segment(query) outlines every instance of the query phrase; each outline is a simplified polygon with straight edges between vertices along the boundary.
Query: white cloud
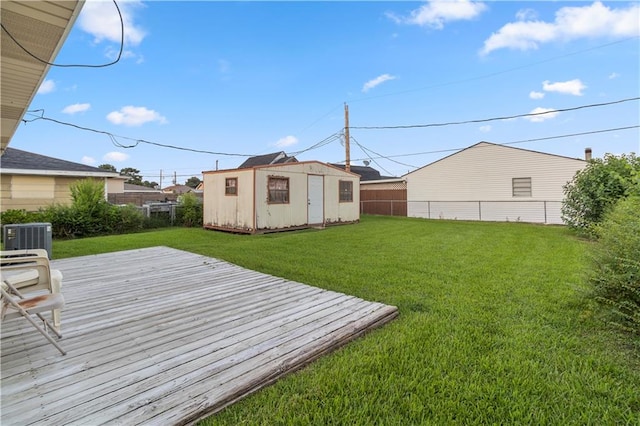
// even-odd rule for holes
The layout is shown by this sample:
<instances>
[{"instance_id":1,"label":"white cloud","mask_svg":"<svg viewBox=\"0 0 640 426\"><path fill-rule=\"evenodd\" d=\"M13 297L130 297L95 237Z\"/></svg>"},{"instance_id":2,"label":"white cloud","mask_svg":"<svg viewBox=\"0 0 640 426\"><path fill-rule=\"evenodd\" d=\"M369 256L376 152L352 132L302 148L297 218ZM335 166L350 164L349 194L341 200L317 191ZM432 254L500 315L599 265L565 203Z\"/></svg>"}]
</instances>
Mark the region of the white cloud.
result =
<instances>
[{"instance_id":1,"label":"white cloud","mask_svg":"<svg viewBox=\"0 0 640 426\"><path fill-rule=\"evenodd\" d=\"M116 8L113 2L94 0L90 0L85 2L78 20L78 24L82 30L94 36L94 42L97 43L107 40L111 42L120 43L121 39L121 21ZM145 31L134 22L134 11L142 6L142 1L133 0L129 1L118 2L124 25L124 41L126 45L131 45L136 46L140 44L146 35Z\"/></svg>"},{"instance_id":2,"label":"white cloud","mask_svg":"<svg viewBox=\"0 0 640 426\"><path fill-rule=\"evenodd\" d=\"M497 49L506 48L521 50L537 49L540 44L558 40L565 41L583 38L609 37L614 38L635 36L640 35L640 21L637 17L640 13L640 5L634 4L616 9L604 6L601 2L597 1L590 5L579 7L570 6L559 9L556 13L554 22L550 23L536 20L520 21L506 24L486 40L480 54L487 54Z\"/></svg>"},{"instance_id":3,"label":"white cloud","mask_svg":"<svg viewBox=\"0 0 640 426\"><path fill-rule=\"evenodd\" d=\"M569 81L561 82L557 82L551 83L548 81L543 81L543 90L549 92L555 92L565 94L570 94L576 96L583 96L583 91L587 86L582 83L580 79L575 79Z\"/></svg>"},{"instance_id":4,"label":"white cloud","mask_svg":"<svg viewBox=\"0 0 640 426\"><path fill-rule=\"evenodd\" d=\"M78 103L67 106L62 111L62 113L70 114L73 114L86 111L90 109L90 104L88 103Z\"/></svg>"},{"instance_id":5,"label":"white cloud","mask_svg":"<svg viewBox=\"0 0 640 426\"><path fill-rule=\"evenodd\" d=\"M445 23L460 20L470 20L475 18L488 8L481 2L474 2L467 0L454 0L450 1L430 0L426 4L412 11L408 17L400 17L390 12L386 15L397 23L401 23L413 25L425 26L436 29L443 29Z\"/></svg>"},{"instance_id":6,"label":"white cloud","mask_svg":"<svg viewBox=\"0 0 640 426\"><path fill-rule=\"evenodd\" d=\"M532 99L540 99L544 98L545 94L542 92L532 91L529 93L529 97Z\"/></svg>"},{"instance_id":7,"label":"white cloud","mask_svg":"<svg viewBox=\"0 0 640 426\"><path fill-rule=\"evenodd\" d=\"M518 21L531 20L537 19L538 15L536 11L532 9L520 9L516 14L516 18Z\"/></svg>"},{"instance_id":8,"label":"white cloud","mask_svg":"<svg viewBox=\"0 0 640 426\"><path fill-rule=\"evenodd\" d=\"M116 152L110 152L106 154L103 156L103 160L107 162L121 162L125 161L129 159L129 155L128 154L115 151Z\"/></svg>"},{"instance_id":9,"label":"white cloud","mask_svg":"<svg viewBox=\"0 0 640 426\"><path fill-rule=\"evenodd\" d=\"M479 130L484 133L486 133L491 131L492 127L491 125L484 125L480 127L479 126Z\"/></svg>"},{"instance_id":10,"label":"white cloud","mask_svg":"<svg viewBox=\"0 0 640 426\"><path fill-rule=\"evenodd\" d=\"M56 85L54 81L50 79L45 79L40 86L37 91L37 94L46 94L50 93L54 91L56 87Z\"/></svg>"},{"instance_id":11,"label":"white cloud","mask_svg":"<svg viewBox=\"0 0 640 426\"><path fill-rule=\"evenodd\" d=\"M294 136L290 135L287 136L282 138L275 142L274 145L281 148L288 147L294 145L298 143L298 139Z\"/></svg>"},{"instance_id":12,"label":"white cloud","mask_svg":"<svg viewBox=\"0 0 640 426\"><path fill-rule=\"evenodd\" d=\"M119 125L121 124L127 126L138 126L150 122L157 122L164 125L167 121L165 117L153 110L148 109L144 107L126 106L117 111L111 111L106 117L111 123Z\"/></svg>"},{"instance_id":13,"label":"white cloud","mask_svg":"<svg viewBox=\"0 0 640 426\"><path fill-rule=\"evenodd\" d=\"M388 74L383 74L373 79L368 81L363 85L362 92L367 92L371 89L387 81L396 79L396 77L392 75Z\"/></svg>"},{"instance_id":14,"label":"white cloud","mask_svg":"<svg viewBox=\"0 0 640 426\"><path fill-rule=\"evenodd\" d=\"M619 77L621 75L615 72L614 72L612 73L608 76L608 79L615 79Z\"/></svg>"},{"instance_id":15,"label":"white cloud","mask_svg":"<svg viewBox=\"0 0 640 426\"><path fill-rule=\"evenodd\" d=\"M87 156L83 156L81 160L81 163L87 165L93 165L97 162L96 161L93 157Z\"/></svg>"},{"instance_id":16,"label":"white cloud","mask_svg":"<svg viewBox=\"0 0 640 426\"><path fill-rule=\"evenodd\" d=\"M552 109L538 107L531 111L530 114L541 114L539 115L535 115L527 117L523 118L532 122L542 122L555 117L560 113Z\"/></svg>"}]
</instances>

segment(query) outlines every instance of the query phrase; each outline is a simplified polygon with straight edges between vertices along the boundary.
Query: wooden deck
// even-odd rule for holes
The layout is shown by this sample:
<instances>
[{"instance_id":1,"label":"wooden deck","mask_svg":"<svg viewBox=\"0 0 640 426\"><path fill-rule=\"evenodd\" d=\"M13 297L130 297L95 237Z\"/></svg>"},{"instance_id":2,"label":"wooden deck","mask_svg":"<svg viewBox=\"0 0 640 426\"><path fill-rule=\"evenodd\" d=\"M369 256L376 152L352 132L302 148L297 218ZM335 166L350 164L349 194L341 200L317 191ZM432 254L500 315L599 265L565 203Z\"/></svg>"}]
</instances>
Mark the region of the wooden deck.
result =
<instances>
[{"instance_id":1,"label":"wooden deck","mask_svg":"<svg viewBox=\"0 0 640 426\"><path fill-rule=\"evenodd\" d=\"M69 353L64 357L24 320L16 319L3 323L1 347L1 425L45 424L50 425L144 424L165 425L190 423L219 410L358 336L367 330L392 320L397 314L396 308L278 278L239 267L219 260L164 247L151 248L53 261L53 267L62 271L66 305L62 315L62 346Z\"/></svg>"}]
</instances>

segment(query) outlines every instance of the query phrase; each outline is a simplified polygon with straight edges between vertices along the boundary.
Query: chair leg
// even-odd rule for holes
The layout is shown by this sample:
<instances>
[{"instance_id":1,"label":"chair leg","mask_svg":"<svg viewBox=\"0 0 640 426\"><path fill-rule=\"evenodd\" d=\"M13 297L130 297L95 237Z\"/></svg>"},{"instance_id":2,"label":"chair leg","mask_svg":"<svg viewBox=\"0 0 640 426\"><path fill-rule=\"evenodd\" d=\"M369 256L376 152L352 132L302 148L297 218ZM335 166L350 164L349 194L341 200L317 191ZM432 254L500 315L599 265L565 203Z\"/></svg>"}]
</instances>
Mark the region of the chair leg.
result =
<instances>
[{"instance_id":1,"label":"chair leg","mask_svg":"<svg viewBox=\"0 0 640 426\"><path fill-rule=\"evenodd\" d=\"M23 316L53 345L63 354L61 355L66 355L66 351L48 334L46 330L43 329L40 325L35 322L31 316L27 314L27 315ZM49 322L45 320L46 324L47 323Z\"/></svg>"}]
</instances>

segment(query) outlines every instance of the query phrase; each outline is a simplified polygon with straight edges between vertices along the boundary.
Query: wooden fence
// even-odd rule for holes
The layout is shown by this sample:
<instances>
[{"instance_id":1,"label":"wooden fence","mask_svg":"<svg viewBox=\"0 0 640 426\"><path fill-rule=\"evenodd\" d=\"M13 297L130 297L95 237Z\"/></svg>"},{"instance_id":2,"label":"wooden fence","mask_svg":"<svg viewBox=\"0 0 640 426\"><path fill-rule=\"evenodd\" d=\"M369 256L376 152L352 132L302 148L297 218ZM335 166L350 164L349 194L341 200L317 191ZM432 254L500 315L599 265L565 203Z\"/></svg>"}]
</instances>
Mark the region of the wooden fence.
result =
<instances>
[{"instance_id":1,"label":"wooden fence","mask_svg":"<svg viewBox=\"0 0 640 426\"><path fill-rule=\"evenodd\" d=\"M382 215L401 216L407 216L407 189L379 189L375 190L360 190L360 214Z\"/></svg>"}]
</instances>

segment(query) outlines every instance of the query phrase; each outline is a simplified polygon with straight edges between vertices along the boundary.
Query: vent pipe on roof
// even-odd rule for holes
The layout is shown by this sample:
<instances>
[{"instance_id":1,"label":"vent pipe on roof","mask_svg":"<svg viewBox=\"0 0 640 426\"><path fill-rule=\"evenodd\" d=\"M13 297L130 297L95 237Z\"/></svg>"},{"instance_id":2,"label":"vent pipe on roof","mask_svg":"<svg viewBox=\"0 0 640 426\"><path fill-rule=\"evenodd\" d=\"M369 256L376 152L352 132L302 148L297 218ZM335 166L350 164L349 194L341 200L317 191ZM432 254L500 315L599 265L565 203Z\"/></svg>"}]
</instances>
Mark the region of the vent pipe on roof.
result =
<instances>
[{"instance_id":1,"label":"vent pipe on roof","mask_svg":"<svg viewBox=\"0 0 640 426\"><path fill-rule=\"evenodd\" d=\"M592 158L592 149L588 147L586 148L585 149L585 161L590 161Z\"/></svg>"}]
</instances>

